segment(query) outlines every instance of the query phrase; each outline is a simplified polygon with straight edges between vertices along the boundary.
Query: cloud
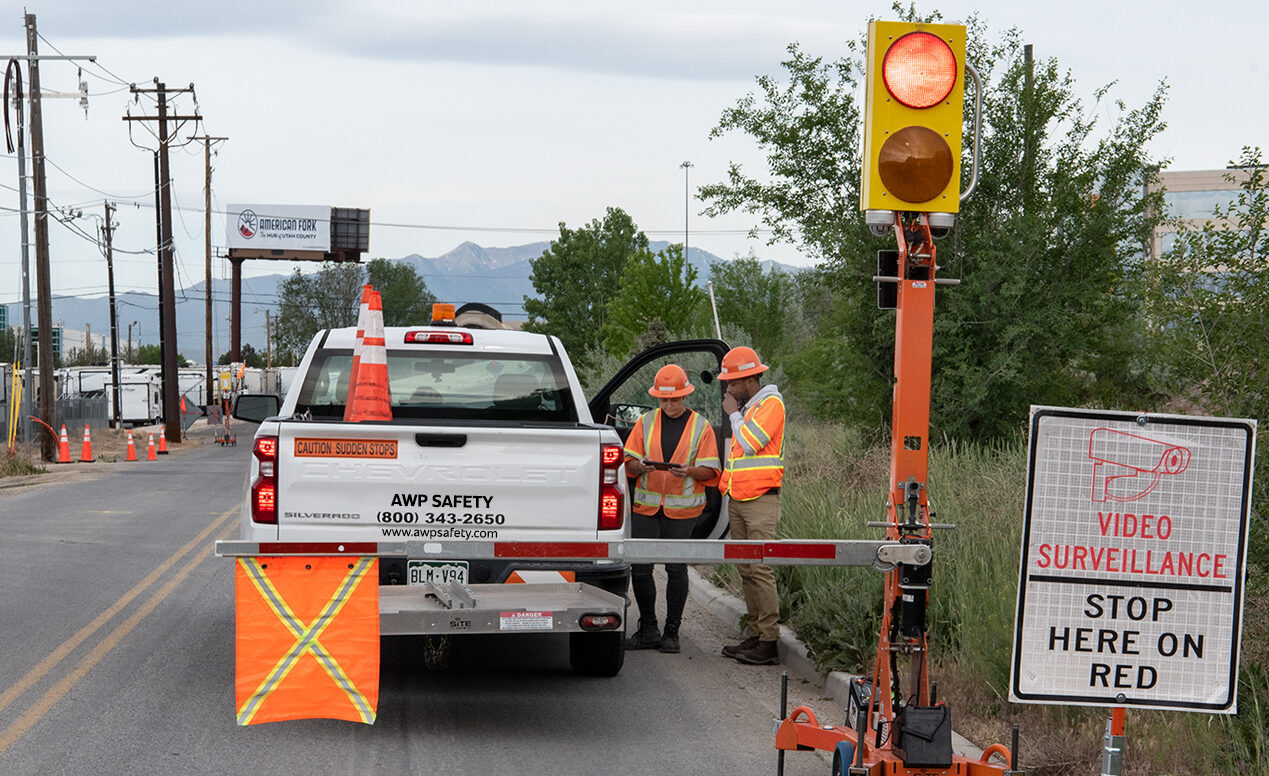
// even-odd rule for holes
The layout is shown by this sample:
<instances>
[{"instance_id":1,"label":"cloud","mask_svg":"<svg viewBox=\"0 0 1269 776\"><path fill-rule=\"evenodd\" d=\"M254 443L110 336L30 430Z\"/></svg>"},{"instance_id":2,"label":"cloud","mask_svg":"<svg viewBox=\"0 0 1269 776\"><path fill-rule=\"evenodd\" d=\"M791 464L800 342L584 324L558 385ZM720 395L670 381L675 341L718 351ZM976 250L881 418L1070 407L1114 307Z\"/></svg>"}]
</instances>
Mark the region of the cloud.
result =
<instances>
[{"instance_id":1,"label":"cloud","mask_svg":"<svg viewBox=\"0 0 1269 776\"><path fill-rule=\"evenodd\" d=\"M208 38L208 55L214 55L217 40L229 36L248 42L258 40L262 48L279 39L305 47L383 61L460 63L482 66L533 66L580 72L662 79L749 80L756 74L773 71L789 43L799 40L810 52L832 56L845 51L845 41L858 36L860 25L833 24L762 13L690 13L654 11L627 7L608 11L579 10L540 2L529 9L516 4L503 11L488 2L475 8L375 2L355 4L330 0L266 3L226 0L211 4L181 4L156 0L135 0L124 11L105 3L64 3L38 17L40 32L63 51L72 39L81 37L144 40L196 36Z\"/></svg>"},{"instance_id":2,"label":"cloud","mask_svg":"<svg viewBox=\"0 0 1269 776\"><path fill-rule=\"evenodd\" d=\"M655 78L709 80L748 80L758 73L771 71L789 43L799 40L810 46L836 46L844 50L844 38L853 34L853 29L756 15L542 13L518 12L513 14L456 16L448 18L398 19L392 27L346 31L342 44L359 55L391 59L469 63L477 65L509 65L551 67L565 70Z\"/></svg>"}]
</instances>

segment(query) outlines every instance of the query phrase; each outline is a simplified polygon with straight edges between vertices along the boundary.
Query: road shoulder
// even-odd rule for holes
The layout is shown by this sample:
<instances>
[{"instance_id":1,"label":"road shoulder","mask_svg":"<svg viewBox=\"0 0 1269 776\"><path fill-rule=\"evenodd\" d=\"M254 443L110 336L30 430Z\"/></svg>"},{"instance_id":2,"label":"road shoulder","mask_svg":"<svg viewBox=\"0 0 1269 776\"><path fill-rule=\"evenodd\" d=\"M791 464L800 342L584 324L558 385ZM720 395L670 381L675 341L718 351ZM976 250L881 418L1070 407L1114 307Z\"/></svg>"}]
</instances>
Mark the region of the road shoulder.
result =
<instances>
[{"instance_id":1,"label":"road shoulder","mask_svg":"<svg viewBox=\"0 0 1269 776\"><path fill-rule=\"evenodd\" d=\"M824 674L818 672L806 646L799 640L792 629L782 623L778 648L782 665L789 675L817 685L843 710L846 706L850 682L856 677L847 673L835 671ZM693 567L689 566L690 594L693 601L739 633L739 622L746 611L745 602L710 582ZM969 758L981 757L983 750L967 739L953 731L953 749L955 754Z\"/></svg>"}]
</instances>

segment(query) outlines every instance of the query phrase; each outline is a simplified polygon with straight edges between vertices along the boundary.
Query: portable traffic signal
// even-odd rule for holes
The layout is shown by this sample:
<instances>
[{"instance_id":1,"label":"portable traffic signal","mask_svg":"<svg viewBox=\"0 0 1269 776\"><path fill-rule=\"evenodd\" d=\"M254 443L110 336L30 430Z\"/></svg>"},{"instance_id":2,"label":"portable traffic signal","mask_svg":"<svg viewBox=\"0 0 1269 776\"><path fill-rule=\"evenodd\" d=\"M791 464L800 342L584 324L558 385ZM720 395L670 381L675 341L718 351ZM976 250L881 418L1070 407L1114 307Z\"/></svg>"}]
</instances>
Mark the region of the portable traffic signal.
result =
<instances>
[{"instance_id":1,"label":"portable traffic signal","mask_svg":"<svg viewBox=\"0 0 1269 776\"><path fill-rule=\"evenodd\" d=\"M966 28L962 25L874 21L869 24L866 59L867 84L864 129L864 154L861 188L861 210L871 210L958 213L959 206L964 90Z\"/></svg>"}]
</instances>

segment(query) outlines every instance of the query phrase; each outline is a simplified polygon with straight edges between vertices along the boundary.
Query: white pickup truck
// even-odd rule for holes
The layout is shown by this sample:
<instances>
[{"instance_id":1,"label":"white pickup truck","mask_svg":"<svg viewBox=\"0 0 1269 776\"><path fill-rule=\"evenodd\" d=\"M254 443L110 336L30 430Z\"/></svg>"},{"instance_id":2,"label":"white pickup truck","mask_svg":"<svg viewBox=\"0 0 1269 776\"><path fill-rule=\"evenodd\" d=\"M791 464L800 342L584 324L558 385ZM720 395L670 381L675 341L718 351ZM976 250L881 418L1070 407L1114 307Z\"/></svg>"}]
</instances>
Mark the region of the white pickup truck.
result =
<instances>
[{"instance_id":1,"label":"white pickup truck","mask_svg":"<svg viewBox=\"0 0 1269 776\"><path fill-rule=\"evenodd\" d=\"M657 368L672 361L684 365L700 388L689 403L713 422L723 452L727 443L720 384L702 385L716 374L727 345L715 339L674 343L641 353L588 403L569 359L557 338L528 332L431 325L385 329L393 420L343 423L355 329L321 330L310 344L286 398L244 394L235 405L235 417L261 423L256 433L241 521L240 539L263 544L370 544L387 549L379 553L381 634L569 632L570 663L578 674L614 676L622 667L628 564L609 560L505 560L462 551L464 542L603 542L629 538L629 508L621 442L639 414L655 404L646 391ZM717 538L726 530L725 508L715 492L696 535ZM436 557L436 547L459 549L452 556Z\"/></svg>"}]
</instances>

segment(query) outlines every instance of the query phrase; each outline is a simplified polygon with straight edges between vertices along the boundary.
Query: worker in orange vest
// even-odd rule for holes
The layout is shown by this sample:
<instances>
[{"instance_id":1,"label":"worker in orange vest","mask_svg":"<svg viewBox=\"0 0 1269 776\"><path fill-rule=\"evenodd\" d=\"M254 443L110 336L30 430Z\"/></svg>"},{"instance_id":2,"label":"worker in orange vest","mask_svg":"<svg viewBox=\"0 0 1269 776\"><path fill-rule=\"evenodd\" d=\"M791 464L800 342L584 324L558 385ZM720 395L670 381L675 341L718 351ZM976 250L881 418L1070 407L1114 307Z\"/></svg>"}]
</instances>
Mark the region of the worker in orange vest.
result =
<instances>
[{"instance_id":1,"label":"worker in orange vest","mask_svg":"<svg viewBox=\"0 0 1269 776\"><path fill-rule=\"evenodd\" d=\"M628 437L624 449L627 474L638 478L633 490L632 538L687 539L706 504L706 487L717 483L721 468L716 437L707 419L684 406L684 398L694 391L685 371L677 364L668 364L659 370L648 393L659 400L659 408L641 415ZM665 564L667 576L665 631L659 632L655 610L656 590L651 564L633 564L631 569L633 589L640 615L638 631L626 641L627 649L658 649L662 652L678 654L681 618L688 592L686 564Z\"/></svg>"},{"instance_id":2,"label":"worker in orange vest","mask_svg":"<svg viewBox=\"0 0 1269 776\"><path fill-rule=\"evenodd\" d=\"M726 464L720 480L720 491L730 497L728 508L731 536L739 540L774 540L781 514L780 491L784 467L783 463L785 408L782 396L774 384L762 385L758 375L768 370L752 348L742 346L731 349L724 357L719 379L727 385L722 407L730 419L732 439ZM748 664L778 664L779 606L774 570L767 565L739 564L751 635L737 644L725 646L722 654Z\"/></svg>"}]
</instances>

